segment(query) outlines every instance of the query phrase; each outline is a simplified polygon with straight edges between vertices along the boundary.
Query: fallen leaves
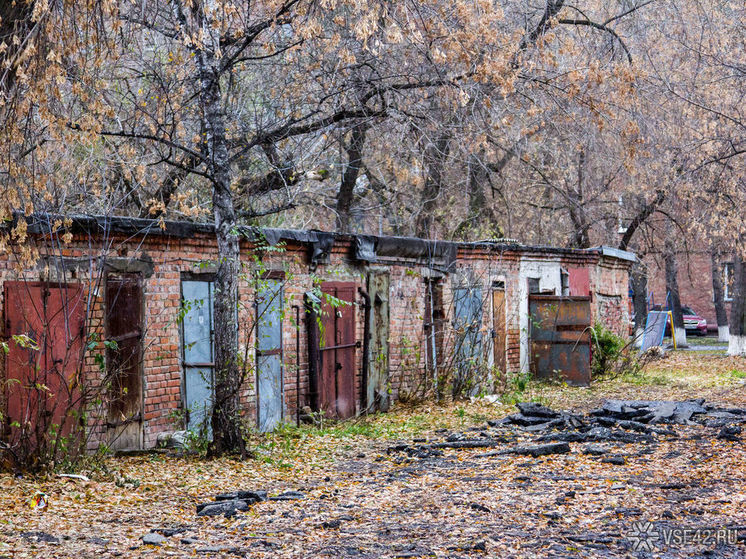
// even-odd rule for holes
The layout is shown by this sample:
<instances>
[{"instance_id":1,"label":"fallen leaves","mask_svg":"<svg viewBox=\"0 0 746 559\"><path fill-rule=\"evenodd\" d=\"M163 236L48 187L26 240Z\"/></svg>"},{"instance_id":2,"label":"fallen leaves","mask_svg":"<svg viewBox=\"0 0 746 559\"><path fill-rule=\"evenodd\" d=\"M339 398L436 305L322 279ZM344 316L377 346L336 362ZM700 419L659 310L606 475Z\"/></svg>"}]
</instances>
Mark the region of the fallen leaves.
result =
<instances>
[{"instance_id":1,"label":"fallen leaves","mask_svg":"<svg viewBox=\"0 0 746 559\"><path fill-rule=\"evenodd\" d=\"M89 479L0 477L0 555L16 557L118 557L158 556L345 557L567 556L618 556L631 550L624 535L634 521L666 522L680 527L746 525L746 449L743 440L718 439L702 426L676 426L680 438L657 437L654 443L604 443L611 455L622 457L622 464L602 462L594 453L584 454L584 443L570 443L570 453L536 457L503 454L479 458L482 448L438 448L441 454L421 456L385 452L396 441L428 443L444 440L452 431L479 433L487 419L500 418L516 410L510 405L478 401L442 406L427 404L400 409L392 413L324 427L287 428L252 440L260 458L248 460L184 458L159 454L106 460L107 473L85 472ZM731 370L746 370L746 359L705 357L678 352L646 369L644 378L665 378L665 383L646 384L634 378L599 383L588 389L532 384L527 395L555 408L587 412L606 398L641 399L684 399L697 396L724 404L744 406L746 388ZM270 497L290 490L303 492L305 499L257 502L234 516L196 517L195 506L223 492L265 489ZM49 505L42 513L27 506L37 491L48 495ZM689 556L711 548L691 546L666 549L671 556ZM737 556L744 551L742 544L717 548L715 556ZM523 431L516 431L516 445L525 444Z\"/></svg>"}]
</instances>

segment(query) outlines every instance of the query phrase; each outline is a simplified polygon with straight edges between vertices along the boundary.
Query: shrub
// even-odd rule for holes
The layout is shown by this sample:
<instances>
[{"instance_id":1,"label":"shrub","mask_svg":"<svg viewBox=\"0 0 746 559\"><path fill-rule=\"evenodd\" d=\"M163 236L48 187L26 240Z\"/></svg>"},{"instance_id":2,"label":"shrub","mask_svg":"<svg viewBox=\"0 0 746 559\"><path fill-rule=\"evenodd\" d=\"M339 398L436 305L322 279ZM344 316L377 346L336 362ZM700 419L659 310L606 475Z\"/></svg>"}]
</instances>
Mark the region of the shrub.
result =
<instances>
[{"instance_id":1,"label":"shrub","mask_svg":"<svg viewBox=\"0 0 746 559\"><path fill-rule=\"evenodd\" d=\"M625 340L615 334L600 324L596 324L591 327L592 342L592 359L591 364L593 377L598 377L606 375L616 368L615 366L622 355L627 346Z\"/></svg>"}]
</instances>

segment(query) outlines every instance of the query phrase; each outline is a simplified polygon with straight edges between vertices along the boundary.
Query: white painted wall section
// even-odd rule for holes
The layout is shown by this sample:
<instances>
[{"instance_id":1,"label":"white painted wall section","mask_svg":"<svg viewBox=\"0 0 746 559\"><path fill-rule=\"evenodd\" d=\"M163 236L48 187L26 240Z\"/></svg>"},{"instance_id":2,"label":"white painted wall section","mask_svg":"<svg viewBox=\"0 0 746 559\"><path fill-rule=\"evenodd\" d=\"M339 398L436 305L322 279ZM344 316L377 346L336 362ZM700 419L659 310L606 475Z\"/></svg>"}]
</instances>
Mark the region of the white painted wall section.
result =
<instances>
[{"instance_id":1,"label":"white painted wall section","mask_svg":"<svg viewBox=\"0 0 746 559\"><path fill-rule=\"evenodd\" d=\"M528 282L529 278L539 278L539 286L541 291L553 290L556 295L561 295L561 267L559 262L552 262L544 260L536 260L528 258L521 260L519 271L519 284L518 288L519 296L520 353L520 366L521 372L525 373L529 371L529 333Z\"/></svg>"}]
</instances>

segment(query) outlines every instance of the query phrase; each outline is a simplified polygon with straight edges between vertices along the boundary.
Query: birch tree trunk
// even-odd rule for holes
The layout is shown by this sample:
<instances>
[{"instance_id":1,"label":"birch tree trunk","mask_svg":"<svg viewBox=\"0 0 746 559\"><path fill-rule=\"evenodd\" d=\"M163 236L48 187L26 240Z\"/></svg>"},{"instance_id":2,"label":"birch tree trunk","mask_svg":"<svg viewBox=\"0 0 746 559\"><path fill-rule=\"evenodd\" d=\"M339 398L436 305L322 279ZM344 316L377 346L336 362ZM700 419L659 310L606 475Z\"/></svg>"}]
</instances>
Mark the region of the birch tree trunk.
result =
<instances>
[{"instance_id":1,"label":"birch tree trunk","mask_svg":"<svg viewBox=\"0 0 746 559\"><path fill-rule=\"evenodd\" d=\"M728 355L746 356L746 265L742 254L736 253L734 260L734 293L730 317L730 331Z\"/></svg>"}]
</instances>

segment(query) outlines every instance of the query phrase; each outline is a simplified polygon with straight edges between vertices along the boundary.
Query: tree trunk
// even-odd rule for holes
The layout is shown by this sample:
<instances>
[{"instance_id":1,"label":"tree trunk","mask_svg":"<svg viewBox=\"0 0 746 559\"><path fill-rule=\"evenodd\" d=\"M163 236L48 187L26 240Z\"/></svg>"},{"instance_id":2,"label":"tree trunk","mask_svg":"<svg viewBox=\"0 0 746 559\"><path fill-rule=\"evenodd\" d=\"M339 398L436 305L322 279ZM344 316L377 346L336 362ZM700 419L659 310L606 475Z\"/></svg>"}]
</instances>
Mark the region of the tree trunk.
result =
<instances>
[{"instance_id":1,"label":"tree trunk","mask_svg":"<svg viewBox=\"0 0 746 559\"><path fill-rule=\"evenodd\" d=\"M730 316L730 331L728 355L746 356L746 263L742 254L736 252L734 260L734 293Z\"/></svg>"},{"instance_id":2,"label":"tree trunk","mask_svg":"<svg viewBox=\"0 0 746 559\"><path fill-rule=\"evenodd\" d=\"M665 242L664 254L667 296L669 307L673 315L673 323L672 327L676 340L677 346L682 347L688 347L686 339L686 332L684 324L678 285L678 268L675 248L670 231Z\"/></svg>"},{"instance_id":3,"label":"tree trunk","mask_svg":"<svg viewBox=\"0 0 746 559\"><path fill-rule=\"evenodd\" d=\"M489 183L489 170L484 161L484 154L481 150L479 154L470 154L467 161L468 173L468 213L465 220L461 222L454 232L454 237L461 238L467 241L476 234L480 236L495 236L500 238L503 234L501 228L497 225L495 215L487 200L485 193L485 185Z\"/></svg>"},{"instance_id":4,"label":"tree trunk","mask_svg":"<svg viewBox=\"0 0 746 559\"><path fill-rule=\"evenodd\" d=\"M442 188L443 174L444 165L449 153L449 137L445 133L425 150L424 161L427 174L422 194L422 208L417 220L416 231L417 237L428 238L432 235L433 217Z\"/></svg>"},{"instance_id":5,"label":"tree trunk","mask_svg":"<svg viewBox=\"0 0 746 559\"><path fill-rule=\"evenodd\" d=\"M585 163L586 159L584 150L581 149L578 156L577 188L568 187L569 211L570 218L574 229L571 241L571 247L585 249L590 247L589 231L590 227L585 209L584 202L583 186Z\"/></svg>"},{"instance_id":6,"label":"tree trunk","mask_svg":"<svg viewBox=\"0 0 746 559\"><path fill-rule=\"evenodd\" d=\"M346 149L348 157L347 165L343 173L337 199L336 209L337 213L337 230L344 232L350 232L350 215L354 194L354 189L362 167L362 155L367 128L367 124L359 123L352 130L349 144Z\"/></svg>"},{"instance_id":7,"label":"tree trunk","mask_svg":"<svg viewBox=\"0 0 746 559\"><path fill-rule=\"evenodd\" d=\"M213 439L209 451L211 455L239 452L245 455L245 445L241 426L240 405L241 374L238 363L238 279L240 262L239 241L236 232L236 217L231 185L231 170L226 134L226 121L223 109L220 81L220 59L217 55L220 47L219 26L212 20L212 14L219 13L209 1L197 6L192 6L191 11L201 32L201 46L194 46L195 61L200 88L200 98L202 125L205 135L206 152L209 158L209 174L212 180L212 200L218 252L218 262L214 283L215 290L214 307L214 361L215 373L212 418ZM177 16L187 31L186 18L182 6L178 3Z\"/></svg>"},{"instance_id":8,"label":"tree trunk","mask_svg":"<svg viewBox=\"0 0 746 559\"><path fill-rule=\"evenodd\" d=\"M712 278L714 301L718 331L718 342L729 342L729 329L727 313L724 298L724 292L722 270L719 259L719 253L714 247L711 251L711 260Z\"/></svg>"},{"instance_id":9,"label":"tree trunk","mask_svg":"<svg viewBox=\"0 0 746 559\"><path fill-rule=\"evenodd\" d=\"M630 222L624 233L620 243L619 248L626 251L632 239L632 238L636 232L648 218L652 215L665 199L666 195L664 190L658 190L656 197L652 202L648 203L644 202L644 197L641 197L642 201L642 205L641 209Z\"/></svg>"},{"instance_id":10,"label":"tree trunk","mask_svg":"<svg viewBox=\"0 0 746 559\"><path fill-rule=\"evenodd\" d=\"M641 260L637 260L630 270L630 281L632 286L635 329L635 337L634 346L641 347L645 327L647 318L647 268Z\"/></svg>"}]
</instances>

